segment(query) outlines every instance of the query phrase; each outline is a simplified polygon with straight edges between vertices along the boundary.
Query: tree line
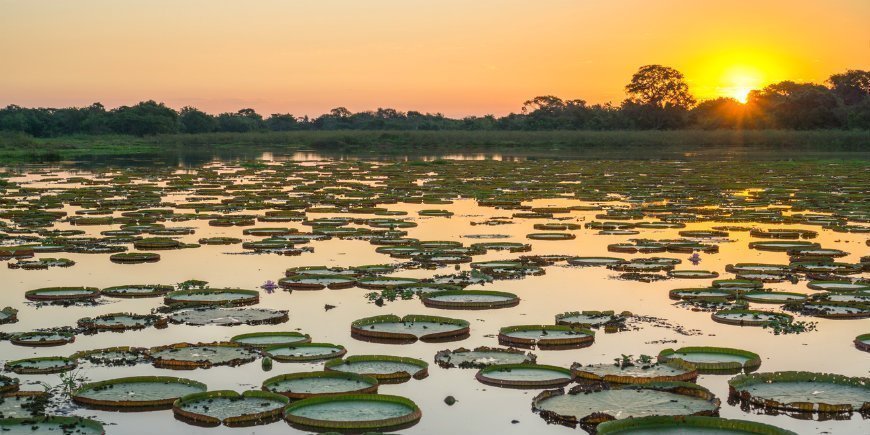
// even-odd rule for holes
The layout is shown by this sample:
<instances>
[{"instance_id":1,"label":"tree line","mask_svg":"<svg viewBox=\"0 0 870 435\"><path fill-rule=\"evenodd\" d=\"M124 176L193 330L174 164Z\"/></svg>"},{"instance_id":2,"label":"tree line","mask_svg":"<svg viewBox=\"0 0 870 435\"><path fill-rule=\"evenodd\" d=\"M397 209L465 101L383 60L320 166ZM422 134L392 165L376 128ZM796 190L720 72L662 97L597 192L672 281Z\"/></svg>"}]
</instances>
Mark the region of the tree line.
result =
<instances>
[{"instance_id":1,"label":"tree line","mask_svg":"<svg viewBox=\"0 0 870 435\"><path fill-rule=\"evenodd\" d=\"M403 112L388 108L353 113L344 107L335 108L328 113L312 118L278 113L265 117L250 108L213 115L192 107L185 107L178 111L154 100L108 110L99 102L85 107L57 108L27 108L11 105L0 110L0 131L20 132L37 137L48 137L79 134L121 134L142 136L160 134L188 133L319 130L628 130L701 128L706 129L855 129L870 130L870 71L854 70L832 75L825 84L784 81L750 92L745 104L729 97L696 102L681 72L658 64L640 67L625 88L627 98L620 104L589 104L581 99L566 100L553 96L539 96L525 102L520 112L498 117L492 115L449 118L439 113Z\"/></svg>"}]
</instances>

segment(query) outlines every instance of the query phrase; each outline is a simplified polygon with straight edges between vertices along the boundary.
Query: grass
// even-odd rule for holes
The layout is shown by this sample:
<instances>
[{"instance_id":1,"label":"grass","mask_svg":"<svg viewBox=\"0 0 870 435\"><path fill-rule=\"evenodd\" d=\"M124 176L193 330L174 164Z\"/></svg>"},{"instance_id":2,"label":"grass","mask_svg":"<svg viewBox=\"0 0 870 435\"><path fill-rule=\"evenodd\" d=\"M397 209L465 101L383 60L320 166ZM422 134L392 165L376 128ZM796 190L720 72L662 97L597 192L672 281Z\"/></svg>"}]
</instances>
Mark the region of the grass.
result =
<instances>
[{"instance_id":1,"label":"grass","mask_svg":"<svg viewBox=\"0 0 870 435\"><path fill-rule=\"evenodd\" d=\"M844 152L855 158L868 158L870 154L870 135L867 131L823 130L808 131L762 130L735 131L727 130L679 130L674 131L336 131L261 132L239 133L177 134L140 137L113 135L81 135L50 138L35 138L17 133L0 133L0 162L53 162L67 160L95 160L111 157L130 158L171 154L205 154L210 156L252 158L265 151L288 153L301 150L312 150L327 154L383 155L473 153L505 153L521 156L600 158L659 158L720 156L724 154L735 156L771 153L781 159L781 152L788 152L787 157L807 157Z\"/></svg>"}]
</instances>

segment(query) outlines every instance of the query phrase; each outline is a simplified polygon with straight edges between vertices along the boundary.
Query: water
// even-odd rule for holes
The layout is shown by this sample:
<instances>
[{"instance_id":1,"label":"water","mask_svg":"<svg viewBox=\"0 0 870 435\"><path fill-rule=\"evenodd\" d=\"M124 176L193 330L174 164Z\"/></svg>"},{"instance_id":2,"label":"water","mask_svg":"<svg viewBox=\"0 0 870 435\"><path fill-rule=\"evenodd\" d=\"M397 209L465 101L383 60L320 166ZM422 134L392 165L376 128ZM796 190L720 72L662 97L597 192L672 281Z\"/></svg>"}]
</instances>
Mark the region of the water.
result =
<instances>
[{"instance_id":1,"label":"water","mask_svg":"<svg viewBox=\"0 0 870 435\"><path fill-rule=\"evenodd\" d=\"M383 354L417 358L429 362L429 378L379 387L381 393L408 397L419 405L424 415L419 424L400 432L408 435L441 433L576 434L577 430L547 424L530 410L531 399L538 392L487 387L474 379L475 370L443 369L431 362L438 350L498 345L496 335L502 326L554 323L554 315L568 311L613 310L660 318L698 333L690 336L650 323L635 323L636 329L610 334L598 329L594 345L582 349L535 351L539 363L567 367L576 362L583 364L611 363L622 354L653 355L668 347L711 346L746 349L762 356L761 372L784 370L822 371L851 376L869 376L868 354L854 349L853 338L870 330L870 320L833 320L796 316L797 320L818 321L817 332L777 336L761 328L731 326L712 322L709 312L697 312L676 306L668 297L668 290L709 285L710 280L674 279L647 283L615 279L617 273L602 267L578 267L562 264L544 267L544 275L472 285L467 288L517 293L522 302L514 308L468 312L426 308L418 299L389 302L381 308L365 299L366 289L261 292L258 308L289 311L289 321L275 325L239 326L171 324L168 328L77 336L74 343L52 348L27 348L0 341L0 359L9 360L39 356L66 356L78 351L117 346L151 347L176 343L225 341L238 334L269 331L297 331L311 335L313 341L345 345L349 355ZM718 271L721 280L735 277L724 266L739 263L788 264L787 253L748 249L748 243L766 240L751 237L749 233L733 231L715 254L702 253L699 266L689 266L690 253L620 254L607 251L607 244L628 242L628 238L677 239L679 230L710 230L717 225L740 225L764 229L783 228L819 231L813 242L850 253L836 261L855 263L868 252L866 234L833 232L815 225L795 224L689 222L685 228L640 228L641 235L597 235L598 229L571 230L575 240L529 240L535 225L552 219L514 219L507 225L471 225L498 218L509 218L514 211L479 206L469 197L471 187L516 192L541 183L586 186L606 192L590 201L568 197L534 199L523 203L533 207L560 207L602 204L628 206L639 182L669 187L661 203L692 201L680 193L700 187L725 190L727 180L732 198L772 184L790 197L799 179L827 171L828 163L793 163L767 171L743 163L726 166L722 180L703 179L719 165L701 162L643 163L572 162L565 168L559 162L518 159L453 161L450 165L469 165L446 180L437 175L443 165L429 165L416 183L401 183L403 190L421 186L440 192L463 191L451 204L379 204L392 211L404 211L418 226L405 229L413 239L457 241L467 245L483 240L464 237L469 235L531 245L531 252L515 253L497 249L474 257L474 261L510 262L520 255L568 254L578 256L636 258L665 257L682 259L679 269ZM162 297L137 299L104 298L95 306L39 306L25 301L24 292L35 288L66 286L104 287L137 284L175 284L192 278L207 280L214 288L257 288L267 280L277 281L289 267L315 266L344 267L409 261L378 254L368 241L333 238L301 245L315 249L297 256L274 255L227 255L245 252L240 245L206 245L193 249L160 251L161 262L132 265L114 264L103 254L49 253L37 257L65 257L78 262L74 267L32 271L0 267L0 308L10 306L19 310L17 323L0 325L0 332L8 333L74 325L79 318L122 312L144 314L162 305ZM459 342L397 345L365 342L350 338L350 323L360 318L388 314L425 314L469 320L471 336ZM98 367L84 363L79 374L93 381L136 375L179 376L206 383L211 391L259 389L263 380L283 373L321 370L323 363L278 364L268 373L257 363L180 372L142 364L132 367ZM174 419L170 411L123 413L76 409L74 415L91 416L107 424L108 434L139 434L144 426L155 433L226 434L302 434L281 421L253 429L199 428ZM313 154L304 157L265 156L282 164L299 164L295 178L287 177L284 183L312 182L322 175L340 168L340 181L333 180L319 190L357 179L364 185L390 185L392 160L328 160ZM703 375L697 380L723 401L720 416L765 422L803 434L830 433L837 434L866 433L867 421L856 415L849 420L812 421L746 412L726 403L729 375ZM239 166L207 159L173 168L112 169L109 177L97 176L102 184L117 183L110 178L126 173L136 180L165 190L168 178L193 176L204 168L239 185L260 183L262 176L238 176ZM53 194L89 186L63 180L68 177L95 178L92 169L68 168L25 168L8 180ZM253 227L213 227L203 220L163 223L168 227L193 227L196 234L178 236L181 242L192 243L203 237L237 237L251 242L262 238L242 235L243 228L283 226L307 233L311 228L298 222L258 223ZM825 178L827 184L850 183L853 189L867 189L867 166L852 166L843 178ZM388 276L420 279L455 272L452 265L435 270L421 269L399 270ZM42 390L35 382L61 383L58 375L12 375L22 380L22 390ZM578 225L597 220L597 210L578 210L556 215ZM75 226L59 221L54 229L83 229L92 237L103 231L120 229L118 225ZM796 286L787 281L765 284L768 289L814 294L802 279ZM163 192L163 201L188 202L188 192L171 189ZM308 218L331 217L377 218L370 214L309 213ZM438 208L453 212L453 217L420 217L418 211ZM571 180L555 181L552 173L577 173ZM348 183L340 197L354 198L354 186ZM73 214L82 207L65 204L59 209ZM442 402L449 394L459 401L452 407ZM751 309L778 309L772 305L750 304ZM202 202L219 202L221 195L209 193L198 196L217 198ZM662 176L661 164L679 183ZM230 311L217 322L233 323ZM241 214L263 214L262 210L241 210ZM466 262L459 270L471 270Z\"/></svg>"}]
</instances>

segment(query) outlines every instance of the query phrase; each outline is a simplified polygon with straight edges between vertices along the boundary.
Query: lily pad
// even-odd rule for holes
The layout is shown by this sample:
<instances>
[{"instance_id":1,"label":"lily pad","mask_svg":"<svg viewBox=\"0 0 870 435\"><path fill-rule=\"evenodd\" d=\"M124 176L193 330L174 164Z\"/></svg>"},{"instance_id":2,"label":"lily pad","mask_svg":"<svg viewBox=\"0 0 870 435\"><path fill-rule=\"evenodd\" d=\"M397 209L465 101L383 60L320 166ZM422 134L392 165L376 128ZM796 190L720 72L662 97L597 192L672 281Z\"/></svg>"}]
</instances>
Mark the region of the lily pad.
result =
<instances>
[{"instance_id":1,"label":"lily pad","mask_svg":"<svg viewBox=\"0 0 870 435\"><path fill-rule=\"evenodd\" d=\"M382 383L401 383L412 379L422 379L428 376L428 364L418 359L383 355L359 355L340 359L334 359L326 362L324 366L325 370L351 373L373 377Z\"/></svg>"},{"instance_id":2,"label":"lily pad","mask_svg":"<svg viewBox=\"0 0 870 435\"><path fill-rule=\"evenodd\" d=\"M668 348L661 351L658 356L659 361L671 362L696 369L699 373L708 374L750 372L756 370L761 364L761 360L758 354L740 349L713 347L684 347L676 350Z\"/></svg>"},{"instance_id":3,"label":"lily pad","mask_svg":"<svg viewBox=\"0 0 870 435\"><path fill-rule=\"evenodd\" d=\"M353 394L376 393L378 389L378 380L372 377L351 373L332 371L324 371L322 372L309 372L286 374L267 379L263 383L262 390L284 395L291 399L303 399L318 396L326 396L342 394Z\"/></svg>"},{"instance_id":4,"label":"lily pad","mask_svg":"<svg viewBox=\"0 0 870 435\"><path fill-rule=\"evenodd\" d=\"M346 354L346 349L342 346L329 343L302 343L295 344L272 346L265 348L264 352L275 361L284 362L307 362L328 359L339 358Z\"/></svg>"},{"instance_id":5,"label":"lily pad","mask_svg":"<svg viewBox=\"0 0 870 435\"><path fill-rule=\"evenodd\" d=\"M438 352L435 356L435 362L443 368L459 367L460 368L482 368L497 364L534 364L537 358L534 354L515 349L493 348L483 346L471 350L463 348L459 348L454 350L443 350Z\"/></svg>"},{"instance_id":6,"label":"lily pad","mask_svg":"<svg viewBox=\"0 0 870 435\"><path fill-rule=\"evenodd\" d=\"M730 398L756 406L771 409L791 411L825 413L848 413L866 410L870 405L870 378L848 377L834 374L788 371L784 372L757 373L736 376L729 381Z\"/></svg>"},{"instance_id":7,"label":"lily pad","mask_svg":"<svg viewBox=\"0 0 870 435\"><path fill-rule=\"evenodd\" d=\"M410 400L400 396L361 394L347 394L325 397L309 398L293 403L286 408L284 417L291 425L304 429L312 429L318 431L336 430L343 431L379 431L406 428L415 424L421 417L421 412L418 406Z\"/></svg>"},{"instance_id":8,"label":"lily pad","mask_svg":"<svg viewBox=\"0 0 870 435\"><path fill-rule=\"evenodd\" d=\"M570 370L560 367L535 364L495 364L480 369L476 375L476 379L482 383L489 385L508 388L548 388L561 387L569 384L575 380L575 374Z\"/></svg>"},{"instance_id":9,"label":"lily pad","mask_svg":"<svg viewBox=\"0 0 870 435\"><path fill-rule=\"evenodd\" d=\"M72 392L71 396L73 401L84 406L105 409L145 410L158 409L168 409L174 401L183 396L208 390L206 385L198 382L182 378L155 376L138 376L134 377L119 378L85 384Z\"/></svg>"},{"instance_id":10,"label":"lily pad","mask_svg":"<svg viewBox=\"0 0 870 435\"><path fill-rule=\"evenodd\" d=\"M245 324L249 325L272 324L282 323L288 321L288 312L283 310L277 310L261 308L217 308L207 307L184 310L173 313L168 316L169 321L173 323L181 323L194 326L209 325L235 326Z\"/></svg>"},{"instance_id":11,"label":"lily pad","mask_svg":"<svg viewBox=\"0 0 870 435\"><path fill-rule=\"evenodd\" d=\"M354 338L369 340L376 340L388 342L411 342L419 340L426 341L450 341L463 339L469 335L469 322L462 320L443 317L420 315L407 315L403 317L392 315L378 316L360 319L353 322L351 326L351 333Z\"/></svg>"},{"instance_id":12,"label":"lily pad","mask_svg":"<svg viewBox=\"0 0 870 435\"><path fill-rule=\"evenodd\" d=\"M261 332L236 335L229 340L244 346L248 346L258 348L264 348L282 345L289 345L294 344L309 343L312 338L308 335L293 331L278 331L274 332Z\"/></svg>"},{"instance_id":13,"label":"lily pad","mask_svg":"<svg viewBox=\"0 0 870 435\"><path fill-rule=\"evenodd\" d=\"M197 344L181 343L165 346L152 347L147 352L156 367L182 369L207 368L226 365L235 366L254 361L260 354L256 351L231 342L219 342L217 343L201 343Z\"/></svg>"},{"instance_id":14,"label":"lily pad","mask_svg":"<svg viewBox=\"0 0 870 435\"><path fill-rule=\"evenodd\" d=\"M175 401L173 405L173 411L175 415L183 420L206 426L215 426L222 424L232 427L248 426L268 423L279 420L285 406L289 403L289 399L285 396L265 391L246 391L240 394L234 391L223 390L194 393L183 397Z\"/></svg>"}]
</instances>

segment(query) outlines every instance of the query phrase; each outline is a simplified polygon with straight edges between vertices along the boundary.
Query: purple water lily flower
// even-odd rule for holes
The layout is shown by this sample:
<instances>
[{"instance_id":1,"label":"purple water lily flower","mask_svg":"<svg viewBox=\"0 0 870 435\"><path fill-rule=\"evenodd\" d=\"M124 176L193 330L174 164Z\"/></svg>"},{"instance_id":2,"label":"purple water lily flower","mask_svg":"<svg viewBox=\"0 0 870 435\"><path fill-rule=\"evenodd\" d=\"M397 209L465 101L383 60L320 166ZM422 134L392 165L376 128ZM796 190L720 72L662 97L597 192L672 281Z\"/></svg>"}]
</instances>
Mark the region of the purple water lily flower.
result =
<instances>
[{"instance_id":1,"label":"purple water lily flower","mask_svg":"<svg viewBox=\"0 0 870 435\"><path fill-rule=\"evenodd\" d=\"M262 289L266 290L266 292L270 294L274 292L277 288L278 286L275 282L271 280L267 280L261 287Z\"/></svg>"}]
</instances>

